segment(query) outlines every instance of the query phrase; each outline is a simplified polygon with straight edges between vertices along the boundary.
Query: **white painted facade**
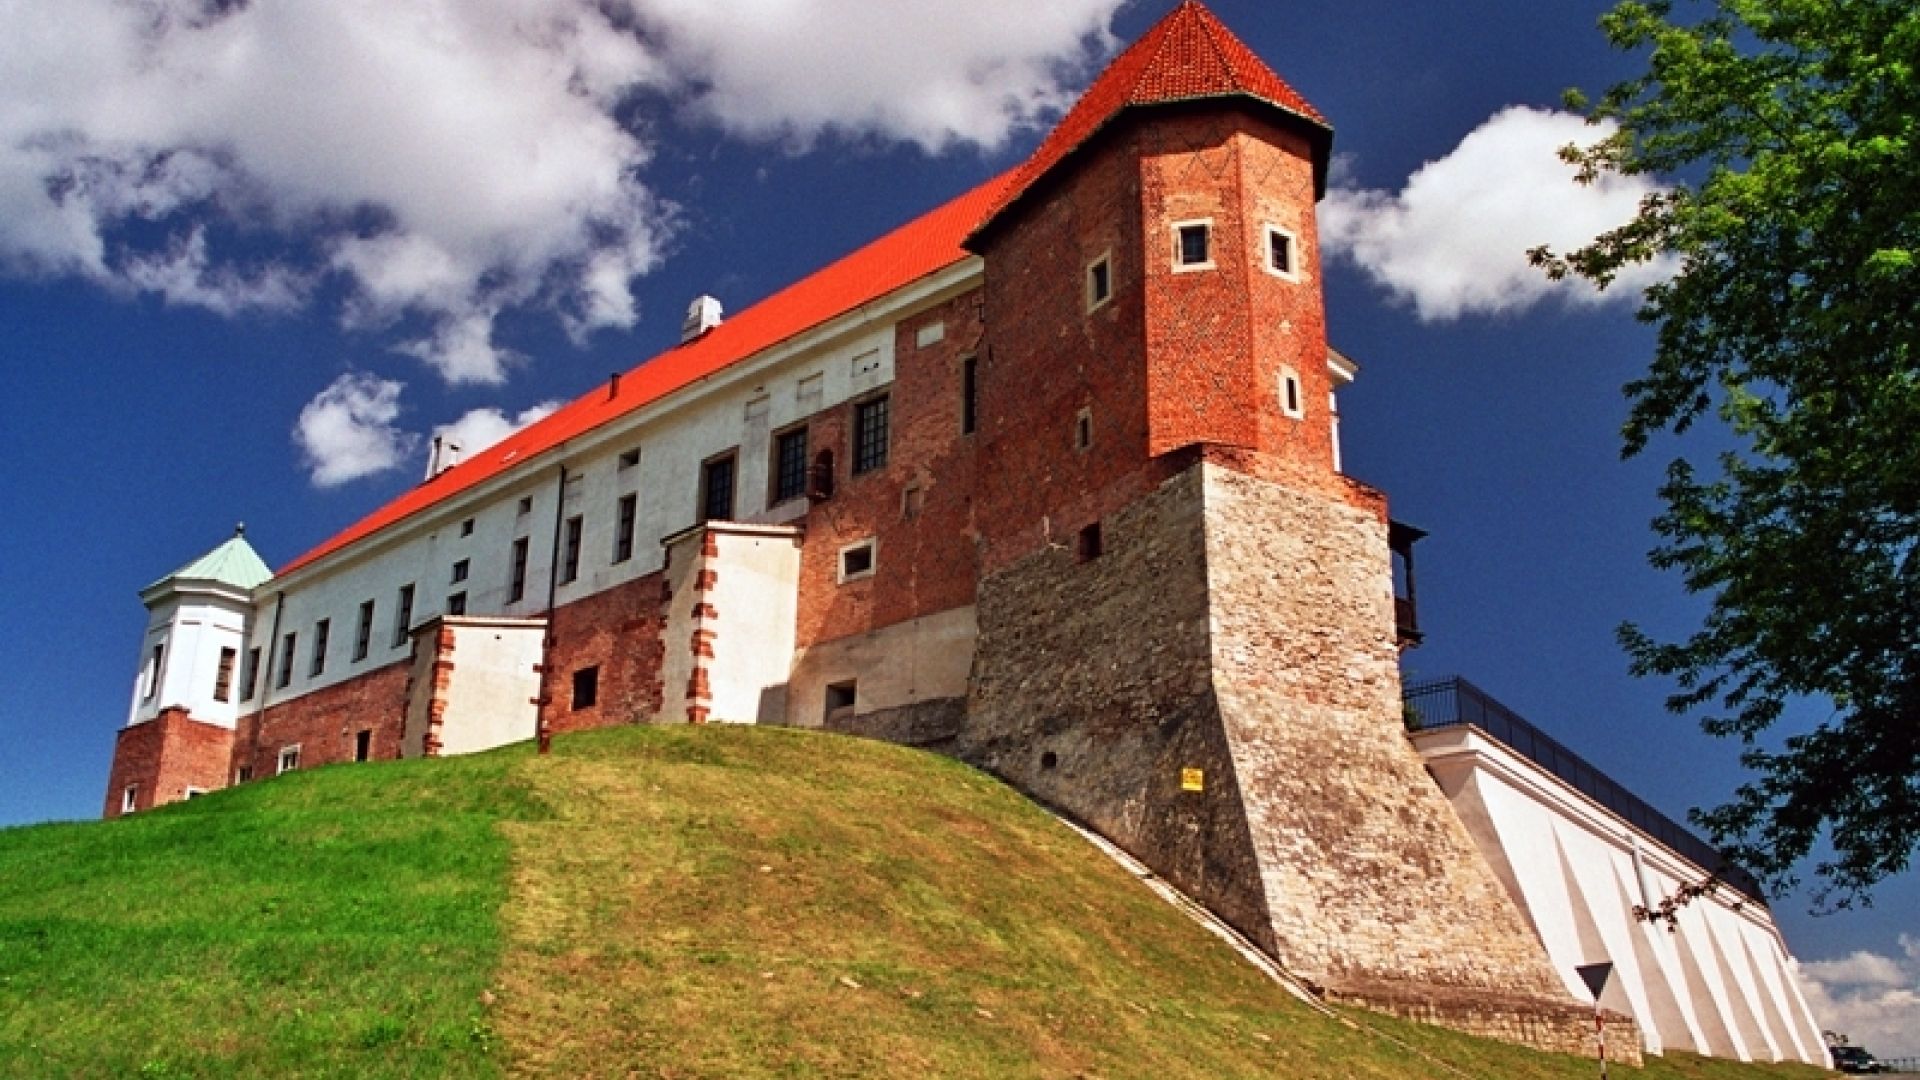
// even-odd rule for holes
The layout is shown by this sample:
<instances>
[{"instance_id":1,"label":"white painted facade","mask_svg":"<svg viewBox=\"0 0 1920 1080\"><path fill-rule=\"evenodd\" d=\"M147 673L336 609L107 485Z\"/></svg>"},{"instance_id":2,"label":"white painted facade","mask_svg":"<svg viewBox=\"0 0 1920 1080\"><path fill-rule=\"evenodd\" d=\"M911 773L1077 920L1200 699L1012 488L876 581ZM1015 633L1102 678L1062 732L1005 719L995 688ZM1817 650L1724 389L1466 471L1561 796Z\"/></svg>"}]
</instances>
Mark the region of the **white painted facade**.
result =
<instances>
[{"instance_id":1,"label":"white painted facade","mask_svg":"<svg viewBox=\"0 0 1920 1080\"><path fill-rule=\"evenodd\" d=\"M1615 971L1600 1004L1636 1018L1648 1054L1677 1049L1747 1061L1787 1061L1829 1065L1819 1027L1794 976L1795 965L1766 908L1727 888L1683 906L1675 927L1635 918L1634 906L1650 909L1684 883L1702 882L1708 871L1643 834L1619 815L1476 727L1463 724L1415 732L1413 742L1498 876L1534 927L1571 995L1586 1002L1594 999L1575 971L1582 965L1610 961Z\"/></svg>"},{"instance_id":2,"label":"white painted facade","mask_svg":"<svg viewBox=\"0 0 1920 1080\"><path fill-rule=\"evenodd\" d=\"M127 725L155 719L163 708L184 707L196 720L229 728L236 725L245 628L253 604L245 591L210 583L163 582L164 592L149 599L149 624L143 637L142 662L134 684ZM220 684L223 650L230 650L225 687Z\"/></svg>"}]
</instances>

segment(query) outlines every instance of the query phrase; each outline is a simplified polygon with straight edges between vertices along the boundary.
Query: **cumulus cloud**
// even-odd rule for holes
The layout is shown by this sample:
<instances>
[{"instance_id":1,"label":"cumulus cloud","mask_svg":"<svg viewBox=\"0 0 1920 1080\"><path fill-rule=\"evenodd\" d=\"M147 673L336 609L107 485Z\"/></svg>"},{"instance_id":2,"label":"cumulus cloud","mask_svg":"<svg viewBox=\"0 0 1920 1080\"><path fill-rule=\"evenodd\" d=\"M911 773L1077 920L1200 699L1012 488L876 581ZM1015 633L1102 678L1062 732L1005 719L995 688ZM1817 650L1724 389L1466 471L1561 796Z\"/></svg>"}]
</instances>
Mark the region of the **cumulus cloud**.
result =
<instances>
[{"instance_id":1,"label":"cumulus cloud","mask_svg":"<svg viewBox=\"0 0 1920 1080\"><path fill-rule=\"evenodd\" d=\"M1106 27L1122 0L976 0L972 4L908 5L888 0L412 0L67 0L55 18L0 0L0 271L77 277L229 314L300 306L331 282L344 287L346 325L398 338L390 343L454 383L499 383L519 359L495 342L495 318L510 308L549 311L575 339L636 321L631 280L657 266L674 224L674 207L642 180L663 120L673 115L800 147L828 133L941 147L996 144L1060 106L1086 65L1112 46Z\"/></svg>"},{"instance_id":2,"label":"cumulus cloud","mask_svg":"<svg viewBox=\"0 0 1920 1080\"><path fill-rule=\"evenodd\" d=\"M731 130L752 137L774 137L802 148L824 134L906 140L935 152L958 142L997 147L1013 131L1036 124L1070 102L1077 75L1115 45L1108 26L1122 0L971 0L967 3L914 4L888 0L817 0L772 4L751 0L641 0L628 4L638 22L659 38L661 59L676 83L690 88L693 108Z\"/></svg>"},{"instance_id":3,"label":"cumulus cloud","mask_svg":"<svg viewBox=\"0 0 1920 1080\"><path fill-rule=\"evenodd\" d=\"M468 457L495 444L509 435L550 415L560 407L560 401L550 401L532 406L510 417L501 409L492 407L473 409L451 423L436 427L433 435L448 440L460 448L463 457Z\"/></svg>"},{"instance_id":4,"label":"cumulus cloud","mask_svg":"<svg viewBox=\"0 0 1920 1080\"><path fill-rule=\"evenodd\" d=\"M339 377L302 409L292 434L316 487L328 488L390 469L402 463L418 443L418 436L397 426L403 384L366 373L350 372Z\"/></svg>"},{"instance_id":5,"label":"cumulus cloud","mask_svg":"<svg viewBox=\"0 0 1920 1080\"><path fill-rule=\"evenodd\" d=\"M1847 1036L1853 1044L1863 1046L1881 1057L1920 1057L1920 1028L1915 1022L1920 1016L1920 936L1900 934L1898 956L1861 950L1843 958L1800 963L1799 978L1814 1014L1824 1028Z\"/></svg>"},{"instance_id":6,"label":"cumulus cloud","mask_svg":"<svg viewBox=\"0 0 1920 1080\"><path fill-rule=\"evenodd\" d=\"M1578 305L1638 301L1641 288L1672 274L1670 263L1650 264L1624 272L1605 293L1579 280L1553 282L1527 262L1527 250L1545 243L1563 252L1629 220L1654 186L1643 177L1604 176L1591 186L1574 183L1574 169L1557 158L1558 149L1570 143L1591 143L1609 133L1572 114L1518 106L1501 110L1467 135L1451 153L1418 169L1397 194L1337 182L1320 210L1321 240L1331 254L1351 261L1399 300L1412 305L1422 322L1450 321L1466 315L1518 313L1554 296Z\"/></svg>"}]
</instances>

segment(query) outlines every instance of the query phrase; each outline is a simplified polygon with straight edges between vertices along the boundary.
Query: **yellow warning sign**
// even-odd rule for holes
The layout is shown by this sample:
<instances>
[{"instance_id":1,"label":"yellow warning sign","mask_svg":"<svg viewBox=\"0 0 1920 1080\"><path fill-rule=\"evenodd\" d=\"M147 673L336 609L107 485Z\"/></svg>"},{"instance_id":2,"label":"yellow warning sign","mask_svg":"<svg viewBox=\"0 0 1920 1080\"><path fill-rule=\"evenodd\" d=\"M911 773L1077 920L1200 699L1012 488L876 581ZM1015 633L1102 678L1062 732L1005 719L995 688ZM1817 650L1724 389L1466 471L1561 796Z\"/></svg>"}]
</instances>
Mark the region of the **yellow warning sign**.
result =
<instances>
[{"instance_id":1,"label":"yellow warning sign","mask_svg":"<svg viewBox=\"0 0 1920 1080\"><path fill-rule=\"evenodd\" d=\"M1194 792L1204 791L1204 774L1202 769L1189 767L1181 770L1181 787L1183 791Z\"/></svg>"}]
</instances>

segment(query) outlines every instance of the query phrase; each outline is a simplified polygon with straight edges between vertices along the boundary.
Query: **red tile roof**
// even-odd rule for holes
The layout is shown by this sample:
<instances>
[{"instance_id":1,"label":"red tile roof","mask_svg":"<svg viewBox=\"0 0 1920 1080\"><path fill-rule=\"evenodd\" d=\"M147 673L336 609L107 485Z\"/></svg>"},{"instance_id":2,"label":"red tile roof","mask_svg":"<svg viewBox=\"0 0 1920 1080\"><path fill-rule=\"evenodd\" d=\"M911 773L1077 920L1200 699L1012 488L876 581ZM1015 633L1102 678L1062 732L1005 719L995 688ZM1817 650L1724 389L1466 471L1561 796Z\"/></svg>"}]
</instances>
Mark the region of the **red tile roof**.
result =
<instances>
[{"instance_id":1,"label":"red tile roof","mask_svg":"<svg viewBox=\"0 0 1920 1080\"><path fill-rule=\"evenodd\" d=\"M1129 108L1222 97L1249 97L1275 107L1331 134L1330 123L1197 0L1184 0L1106 68L1028 160L1016 169L1005 193L981 222L979 232L1026 194L1032 186ZM1324 161L1316 163L1317 179L1324 181Z\"/></svg>"},{"instance_id":2,"label":"red tile roof","mask_svg":"<svg viewBox=\"0 0 1920 1080\"><path fill-rule=\"evenodd\" d=\"M661 353L621 376L615 398L601 387L409 491L281 568L281 575L297 570L492 478L601 425L669 395L750 356L968 257L960 242L996 200L1010 173L989 181L735 315L696 340Z\"/></svg>"}]
</instances>

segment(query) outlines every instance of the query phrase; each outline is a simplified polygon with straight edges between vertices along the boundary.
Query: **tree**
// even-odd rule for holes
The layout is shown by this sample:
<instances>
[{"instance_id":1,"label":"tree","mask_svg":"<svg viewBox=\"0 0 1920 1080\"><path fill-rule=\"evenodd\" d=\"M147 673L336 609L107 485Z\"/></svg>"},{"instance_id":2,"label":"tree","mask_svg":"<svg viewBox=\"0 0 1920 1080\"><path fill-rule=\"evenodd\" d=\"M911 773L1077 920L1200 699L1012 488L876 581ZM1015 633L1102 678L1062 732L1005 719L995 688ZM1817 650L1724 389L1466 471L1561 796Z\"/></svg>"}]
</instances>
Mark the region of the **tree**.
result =
<instances>
[{"instance_id":1,"label":"tree","mask_svg":"<svg viewBox=\"0 0 1920 1080\"><path fill-rule=\"evenodd\" d=\"M1600 22L1615 47L1649 51L1648 71L1589 102L1572 93L1569 101L1610 132L1593 145L1562 151L1586 183L1607 172L1652 175L1664 184L1628 222L1575 252L1536 249L1532 258L1552 276L1579 275L1604 288L1625 266L1667 259L1674 273L1646 292L1638 317L1658 329L1648 373L1629 384L1624 455L1644 453L1651 439L1717 416L1736 444L1705 469L1682 457L1668 465L1651 560L1710 601L1700 626L1680 641L1658 641L1630 623L1619 632L1635 673L1674 679L1673 711L1700 712L1707 732L1741 739L1749 776L1728 803L1694 817L1728 853L1780 892L1796 882L1794 867L1826 843L1816 867L1820 900L1840 906L1871 899L1871 886L1907 867L1920 840L1920 265L1920 8L1910 0L1720 0L1680 21L1666 0L1626 0ZM1792 732L1773 730L1789 709L1826 717Z\"/></svg>"}]
</instances>

